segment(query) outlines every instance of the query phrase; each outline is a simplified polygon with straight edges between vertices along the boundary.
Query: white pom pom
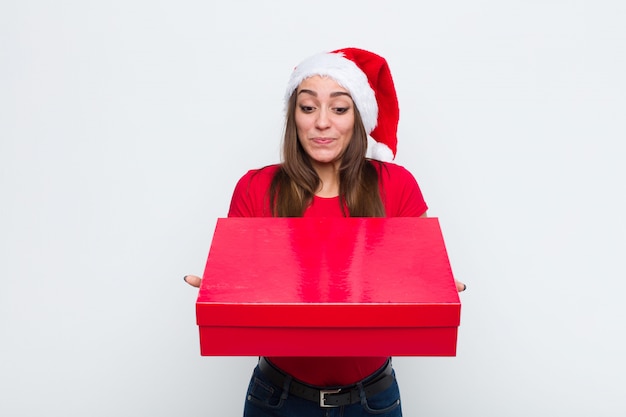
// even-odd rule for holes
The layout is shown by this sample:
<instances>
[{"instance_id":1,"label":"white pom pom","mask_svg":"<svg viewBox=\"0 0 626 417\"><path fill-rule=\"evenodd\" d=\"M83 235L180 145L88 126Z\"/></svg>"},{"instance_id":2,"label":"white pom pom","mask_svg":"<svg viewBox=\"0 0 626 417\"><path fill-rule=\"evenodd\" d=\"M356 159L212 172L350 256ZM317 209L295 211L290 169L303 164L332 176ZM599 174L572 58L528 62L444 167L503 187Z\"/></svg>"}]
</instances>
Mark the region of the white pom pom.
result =
<instances>
[{"instance_id":1,"label":"white pom pom","mask_svg":"<svg viewBox=\"0 0 626 417\"><path fill-rule=\"evenodd\" d=\"M384 144L375 141L372 137L368 135L368 146L367 150L366 157L384 162L389 162L393 161L394 157L393 153L389 147Z\"/></svg>"}]
</instances>

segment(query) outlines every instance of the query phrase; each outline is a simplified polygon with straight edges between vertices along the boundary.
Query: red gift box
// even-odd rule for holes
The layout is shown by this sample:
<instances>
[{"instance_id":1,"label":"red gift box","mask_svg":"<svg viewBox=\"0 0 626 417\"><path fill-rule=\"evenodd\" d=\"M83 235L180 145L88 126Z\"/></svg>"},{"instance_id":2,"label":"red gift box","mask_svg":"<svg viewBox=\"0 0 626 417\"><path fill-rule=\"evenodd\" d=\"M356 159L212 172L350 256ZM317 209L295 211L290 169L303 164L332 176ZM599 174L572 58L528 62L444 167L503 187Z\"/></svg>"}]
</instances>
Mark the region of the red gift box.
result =
<instances>
[{"instance_id":1,"label":"red gift box","mask_svg":"<svg viewBox=\"0 0 626 417\"><path fill-rule=\"evenodd\" d=\"M219 218L217 223L196 305L202 355L209 356L452 356L456 354L457 331L460 321L460 302L437 218L408 218Z\"/></svg>"}]
</instances>

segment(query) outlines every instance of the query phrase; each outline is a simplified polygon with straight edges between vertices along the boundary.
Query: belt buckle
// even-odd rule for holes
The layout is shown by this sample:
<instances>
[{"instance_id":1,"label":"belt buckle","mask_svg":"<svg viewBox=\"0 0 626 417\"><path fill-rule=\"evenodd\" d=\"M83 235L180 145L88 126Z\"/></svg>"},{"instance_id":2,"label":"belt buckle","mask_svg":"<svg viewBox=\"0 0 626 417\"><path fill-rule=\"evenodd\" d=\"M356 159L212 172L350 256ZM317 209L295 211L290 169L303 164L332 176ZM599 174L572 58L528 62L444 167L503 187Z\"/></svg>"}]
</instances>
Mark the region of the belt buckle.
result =
<instances>
[{"instance_id":1,"label":"belt buckle","mask_svg":"<svg viewBox=\"0 0 626 417\"><path fill-rule=\"evenodd\" d=\"M338 405L332 405L326 404L326 395L339 393L342 389L335 389L333 390L320 390L320 395L319 406L323 408L331 408L338 407Z\"/></svg>"}]
</instances>

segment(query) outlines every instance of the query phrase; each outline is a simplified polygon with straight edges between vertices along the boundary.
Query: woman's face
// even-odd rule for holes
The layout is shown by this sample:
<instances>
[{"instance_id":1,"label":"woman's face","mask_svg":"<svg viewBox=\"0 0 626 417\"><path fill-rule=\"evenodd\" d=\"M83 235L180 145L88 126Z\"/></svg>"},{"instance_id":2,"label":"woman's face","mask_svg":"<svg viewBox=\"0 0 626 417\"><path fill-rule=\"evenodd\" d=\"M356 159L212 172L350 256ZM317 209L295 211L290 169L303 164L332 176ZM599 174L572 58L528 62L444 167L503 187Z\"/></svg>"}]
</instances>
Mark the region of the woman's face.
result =
<instances>
[{"instance_id":1,"label":"woman's face","mask_svg":"<svg viewBox=\"0 0 626 417\"><path fill-rule=\"evenodd\" d=\"M333 164L338 167L344 152L352 138L355 120L354 104L347 90L329 77L314 76L302 81L297 90L295 120L298 138L302 146L315 165Z\"/></svg>"}]
</instances>

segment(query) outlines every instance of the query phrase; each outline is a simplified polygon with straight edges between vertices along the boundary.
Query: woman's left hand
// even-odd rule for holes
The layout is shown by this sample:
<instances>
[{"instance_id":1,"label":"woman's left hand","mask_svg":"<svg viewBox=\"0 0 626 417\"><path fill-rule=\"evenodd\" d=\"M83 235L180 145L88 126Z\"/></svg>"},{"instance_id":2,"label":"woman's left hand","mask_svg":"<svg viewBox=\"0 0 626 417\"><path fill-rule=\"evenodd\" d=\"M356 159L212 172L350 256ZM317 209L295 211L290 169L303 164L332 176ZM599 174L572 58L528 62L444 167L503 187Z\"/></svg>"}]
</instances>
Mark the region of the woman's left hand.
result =
<instances>
[{"instance_id":1,"label":"woman's left hand","mask_svg":"<svg viewBox=\"0 0 626 417\"><path fill-rule=\"evenodd\" d=\"M458 292L462 292L466 290L466 288L467 288L465 284L457 280L455 280L456 287Z\"/></svg>"}]
</instances>

